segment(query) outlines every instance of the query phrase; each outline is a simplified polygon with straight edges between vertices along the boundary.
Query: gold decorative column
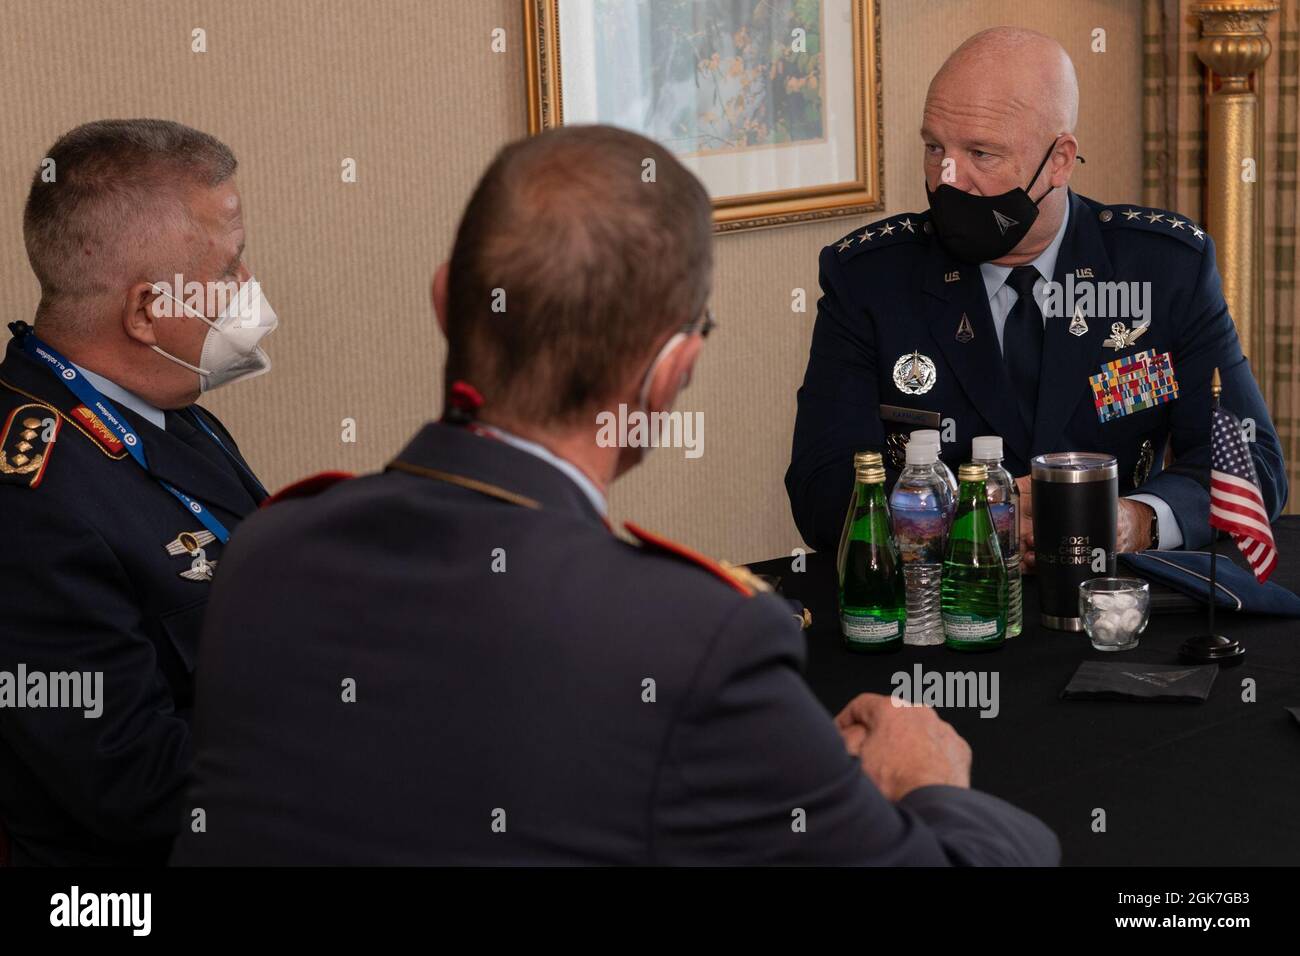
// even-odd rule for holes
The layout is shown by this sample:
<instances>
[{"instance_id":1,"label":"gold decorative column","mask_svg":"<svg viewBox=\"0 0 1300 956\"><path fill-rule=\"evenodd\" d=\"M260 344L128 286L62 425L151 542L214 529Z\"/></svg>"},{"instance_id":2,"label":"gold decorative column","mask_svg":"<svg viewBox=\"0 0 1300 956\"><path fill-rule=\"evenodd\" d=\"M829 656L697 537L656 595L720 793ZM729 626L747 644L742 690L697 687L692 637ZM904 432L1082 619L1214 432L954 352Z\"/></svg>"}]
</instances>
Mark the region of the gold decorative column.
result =
<instances>
[{"instance_id":1,"label":"gold decorative column","mask_svg":"<svg viewBox=\"0 0 1300 956\"><path fill-rule=\"evenodd\" d=\"M1253 73L1267 60L1272 48L1265 32L1266 19L1280 8L1277 0L1201 0L1192 4L1192 13L1201 20L1201 37L1196 48L1199 59L1213 72L1213 83L1206 93L1208 108L1206 155L1206 226L1215 240L1224 294L1245 353L1252 354L1259 273L1256 262L1257 198L1262 185L1257 132L1257 99L1252 82ZM1248 159L1254 162L1254 182L1244 179Z\"/></svg>"}]
</instances>

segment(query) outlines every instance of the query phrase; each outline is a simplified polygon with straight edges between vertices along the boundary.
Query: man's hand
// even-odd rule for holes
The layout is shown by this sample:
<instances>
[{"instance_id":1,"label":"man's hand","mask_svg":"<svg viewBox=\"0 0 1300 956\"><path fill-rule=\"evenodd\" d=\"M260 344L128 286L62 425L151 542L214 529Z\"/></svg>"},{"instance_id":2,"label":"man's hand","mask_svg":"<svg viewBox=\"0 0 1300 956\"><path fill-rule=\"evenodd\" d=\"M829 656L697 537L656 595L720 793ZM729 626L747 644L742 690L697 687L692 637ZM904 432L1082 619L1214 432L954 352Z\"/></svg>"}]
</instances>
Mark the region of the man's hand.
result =
<instances>
[{"instance_id":1,"label":"man's hand","mask_svg":"<svg viewBox=\"0 0 1300 956\"><path fill-rule=\"evenodd\" d=\"M1025 572L1033 570L1035 563L1033 528L1032 476L1023 476L1015 480L1020 496L1019 527L1020 535L1021 569Z\"/></svg>"},{"instance_id":2,"label":"man's hand","mask_svg":"<svg viewBox=\"0 0 1300 956\"><path fill-rule=\"evenodd\" d=\"M863 769L889 801L896 801L918 787L940 784L965 788L970 787L971 749L964 739L931 708L898 703L888 696L866 693L856 696L835 718L848 751L859 758Z\"/></svg>"},{"instance_id":3,"label":"man's hand","mask_svg":"<svg viewBox=\"0 0 1300 956\"><path fill-rule=\"evenodd\" d=\"M1155 513L1153 508L1144 502L1126 498L1120 498L1118 503L1116 549L1119 553L1127 553L1145 550L1151 546L1151 528Z\"/></svg>"}]
</instances>

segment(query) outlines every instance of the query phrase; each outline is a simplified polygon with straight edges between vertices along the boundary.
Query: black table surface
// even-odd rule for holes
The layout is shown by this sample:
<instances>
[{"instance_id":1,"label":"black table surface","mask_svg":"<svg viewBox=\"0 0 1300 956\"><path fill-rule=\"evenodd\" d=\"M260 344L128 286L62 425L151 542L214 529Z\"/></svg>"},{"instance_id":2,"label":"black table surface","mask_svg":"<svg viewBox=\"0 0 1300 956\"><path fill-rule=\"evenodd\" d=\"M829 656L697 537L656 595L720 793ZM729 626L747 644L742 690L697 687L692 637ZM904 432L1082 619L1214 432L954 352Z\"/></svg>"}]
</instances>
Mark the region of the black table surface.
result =
<instances>
[{"instance_id":1,"label":"black table surface","mask_svg":"<svg viewBox=\"0 0 1300 956\"><path fill-rule=\"evenodd\" d=\"M978 707L938 709L969 743L973 752L972 785L1009 801L1043 819L1060 837L1065 865L1197 865L1300 864L1300 724L1285 708L1300 707L1300 621L1219 611L1215 631L1241 640L1247 651L1242 664L1220 669L1207 701L1195 704L1063 699L1059 696L1082 660L1175 664L1181 641L1208 628L1205 614L1153 614L1138 648L1123 652L1095 652L1084 635L1050 630L1038 624L1037 579L1025 577L1025 630L998 650L973 655L938 647L907 646L894 654L868 655L844 650L838 629L833 555L808 554L805 571L792 571L792 557L756 563L752 570L780 578L779 590L812 611L805 681L832 714L861 691L891 694L896 672L983 672L997 673L1001 709L995 718L981 718ZM1274 527L1280 558L1271 581L1300 592L1300 516L1283 518ZM1219 555L1244 565L1230 540L1220 541ZM1098 810L1104 811L1104 833L1093 830ZM1249 681L1254 683L1254 702L1243 701Z\"/></svg>"}]
</instances>

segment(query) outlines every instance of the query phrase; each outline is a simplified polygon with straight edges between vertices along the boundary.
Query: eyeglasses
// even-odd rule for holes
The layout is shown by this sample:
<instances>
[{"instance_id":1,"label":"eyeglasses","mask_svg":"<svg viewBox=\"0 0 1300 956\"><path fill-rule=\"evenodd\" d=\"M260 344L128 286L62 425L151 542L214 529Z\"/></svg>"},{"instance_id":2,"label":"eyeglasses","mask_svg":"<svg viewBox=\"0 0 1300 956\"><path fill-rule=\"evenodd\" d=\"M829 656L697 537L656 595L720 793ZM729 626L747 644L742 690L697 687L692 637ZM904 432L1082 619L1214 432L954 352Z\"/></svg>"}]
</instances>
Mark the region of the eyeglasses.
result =
<instances>
[{"instance_id":1,"label":"eyeglasses","mask_svg":"<svg viewBox=\"0 0 1300 956\"><path fill-rule=\"evenodd\" d=\"M707 338L711 331L718 325L711 308L706 307L701 316L688 322L682 326L680 331L688 335L698 332L702 338Z\"/></svg>"}]
</instances>

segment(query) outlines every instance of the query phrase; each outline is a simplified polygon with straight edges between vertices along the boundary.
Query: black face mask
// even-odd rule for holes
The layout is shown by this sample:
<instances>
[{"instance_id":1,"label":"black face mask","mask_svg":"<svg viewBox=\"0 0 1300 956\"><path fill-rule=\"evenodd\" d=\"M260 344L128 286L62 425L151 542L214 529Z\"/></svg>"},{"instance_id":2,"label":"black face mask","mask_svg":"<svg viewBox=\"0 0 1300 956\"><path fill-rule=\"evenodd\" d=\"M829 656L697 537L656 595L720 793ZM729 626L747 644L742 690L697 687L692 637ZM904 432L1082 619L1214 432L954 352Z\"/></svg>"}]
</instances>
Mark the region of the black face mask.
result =
<instances>
[{"instance_id":1,"label":"black face mask","mask_svg":"<svg viewBox=\"0 0 1300 956\"><path fill-rule=\"evenodd\" d=\"M1037 200L1032 200L1025 189L1018 187L997 196L981 196L962 191L946 183L941 183L936 191L927 190L932 220L940 241L958 259L972 263L988 262L1006 256L1024 238L1039 214L1038 204L1051 192L1051 188ZM1030 180L1029 187L1035 182L1055 148L1055 140Z\"/></svg>"}]
</instances>

